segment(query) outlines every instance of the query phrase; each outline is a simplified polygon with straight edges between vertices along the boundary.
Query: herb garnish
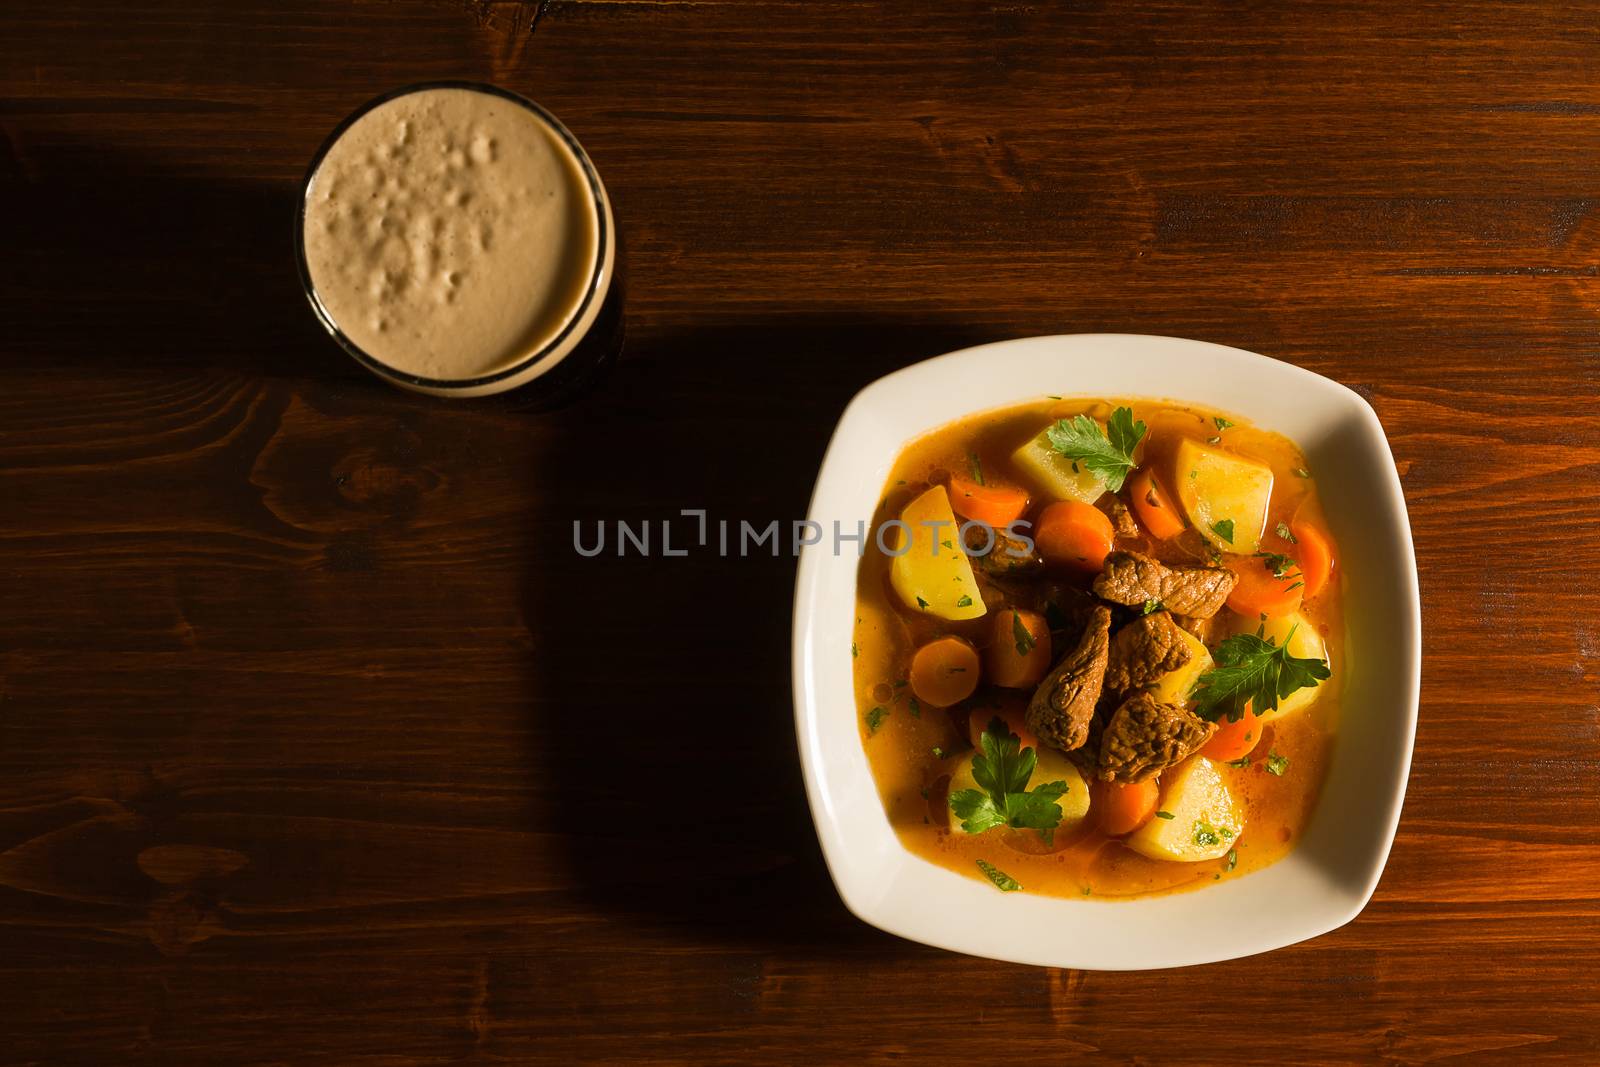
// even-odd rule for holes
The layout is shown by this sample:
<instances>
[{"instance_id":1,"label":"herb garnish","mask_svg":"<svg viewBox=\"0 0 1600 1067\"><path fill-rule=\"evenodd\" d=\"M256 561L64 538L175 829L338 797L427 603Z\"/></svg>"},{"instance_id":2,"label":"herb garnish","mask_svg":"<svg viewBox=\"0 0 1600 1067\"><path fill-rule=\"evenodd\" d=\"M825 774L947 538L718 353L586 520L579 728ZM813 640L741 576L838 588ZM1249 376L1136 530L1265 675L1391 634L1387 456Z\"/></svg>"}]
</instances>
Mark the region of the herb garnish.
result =
<instances>
[{"instance_id":1,"label":"herb garnish","mask_svg":"<svg viewBox=\"0 0 1600 1067\"><path fill-rule=\"evenodd\" d=\"M921 707L915 696L908 697L908 709L915 718L921 718Z\"/></svg>"},{"instance_id":2,"label":"herb garnish","mask_svg":"<svg viewBox=\"0 0 1600 1067\"><path fill-rule=\"evenodd\" d=\"M966 832L979 833L1002 826L1048 830L1060 824L1063 812L1057 800L1070 788L1065 781L1059 780L1026 789L1038 759L1032 747L1019 749L1020 740L997 716L979 737L981 752L973 758L972 774L981 789L963 789L950 794L948 804Z\"/></svg>"},{"instance_id":3,"label":"herb garnish","mask_svg":"<svg viewBox=\"0 0 1600 1067\"><path fill-rule=\"evenodd\" d=\"M1017 654L1023 657L1027 656L1035 646L1035 640L1022 621L1020 613L1013 611L1013 636Z\"/></svg>"},{"instance_id":4,"label":"herb garnish","mask_svg":"<svg viewBox=\"0 0 1600 1067\"><path fill-rule=\"evenodd\" d=\"M1175 819L1175 815L1169 811L1159 810L1155 813L1155 817L1165 820L1171 820Z\"/></svg>"},{"instance_id":5,"label":"herb garnish","mask_svg":"<svg viewBox=\"0 0 1600 1067\"><path fill-rule=\"evenodd\" d=\"M1235 869L1237 862L1237 850L1231 848L1227 854L1225 859L1224 872L1230 872Z\"/></svg>"},{"instance_id":6,"label":"herb garnish","mask_svg":"<svg viewBox=\"0 0 1600 1067\"><path fill-rule=\"evenodd\" d=\"M964 595L958 599L955 606L959 608L969 607L973 603L972 598L968 595Z\"/></svg>"},{"instance_id":7,"label":"herb garnish","mask_svg":"<svg viewBox=\"0 0 1600 1067\"><path fill-rule=\"evenodd\" d=\"M1213 421L1216 427L1220 431L1236 425L1228 420L1219 416L1214 416Z\"/></svg>"},{"instance_id":8,"label":"herb garnish","mask_svg":"<svg viewBox=\"0 0 1600 1067\"><path fill-rule=\"evenodd\" d=\"M853 642L851 646L851 652L852 658L857 658L859 655L859 650L857 645Z\"/></svg>"},{"instance_id":9,"label":"herb garnish","mask_svg":"<svg viewBox=\"0 0 1600 1067\"><path fill-rule=\"evenodd\" d=\"M1206 443L1215 445L1220 443L1222 439L1220 435L1215 435L1207 438Z\"/></svg>"},{"instance_id":10,"label":"herb garnish","mask_svg":"<svg viewBox=\"0 0 1600 1067\"><path fill-rule=\"evenodd\" d=\"M1298 477L1308 479L1312 477L1310 473L1306 468L1299 467L1294 469L1294 474Z\"/></svg>"},{"instance_id":11,"label":"herb garnish","mask_svg":"<svg viewBox=\"0 0 1600 1067\"><path fill-rule=\"evenodd\" d=\"M968 455L971 473L975 482L980 486L985 486L985 481L980 461L975 451L969 450Z\"/></svg>"},{"instance_id":12,"label":"herb garnish","mask_svg":"<svg viewBox=\"0 0 1600 1067\"><path fill-rule=\"evenodd\" d=\"M1248 768L1251 764L1250 756L1248 754L1235 760L1226 761L1225 765L1238 768Z\"/></svg>"},{"instance_id":13,"label":"herb garnish","mask_svg":"<svg viewBox=\"0 0 1600 1067\"><path fill-rule=\"evenodd\" d=\"M929 606L929 602L927 601L919 595L915 598L920 609L925 609Z\"/></svg>"},{"instance_id":14,"label":"herb garnish","mask_svg":"<svg viewBox=\"0 0 1600 1067\"><path fill-rule=\"evenodd\" d=\"M1211 530L1230 545L1234 543L1235 525L1233 519L1225 519L1211 523Z\"/></svg>"},{"instance_id":15,"label":"herb garnish","mask_svg":"<svg viewBox=\"0 0 1600 1067\"><path fill-rule=\"evenodd\" d=\"M1299 566L1293 558L1282 554L1259 551L1254 555L1263 559L1266 569L1276 578L1282 579L1291 576L1298 577L1298 571L1293 575L1289 574L1290 568Z\"/></svg>"},{"instance_id":16,"label":"herb garnish","mask_svg":"<svg viewBox=\"0 0 1600 1067\"><path fill-rule=\"evenodd\" d=\"M1201 674L1192 696L1197 702L1196 713L1208 721L1216 721L1225 715L1232 722L1241 718L1248 703L1259 716L1278 707L1280 699L1302 688L1314 687L1332 674L1324 660L1292 656L1286 648L1297 627L1292 627L1280 647L1267 637L1263 626L1254 634L1245 633L1233 635L1222 642L1213 653L1217 668Z\"/></svg>"},{"instance_id":17,"label":"herb garnish","mask_svg":"<svg viewBox=\"0 0 1600 1067\"><path fill-rule=\"evenodd\" d=\"M1276 532L1279 537L1291 544L1299 543L1287 524L1280 519L1276 525Z\"/></svg>"},{"instance_id":18,"label":"herb garnish","mask_svg":"<svg viewBox=\"0 0 1600 1067\"><path fill-rule=\"evenodd\" d=\"M1149 615L1162 610L1164 606L1160 599L1150 598L1145 601L1142 607L1141 615Z\"/></svg>"},{"instance_id":19,"label":"herb garnish","mask_svg":"<svg viewBox=\"0 0 1600 1067\"><path fill-rule=\"evenodd\" d=\"M1079 414L1071 420L1062 419L1047 430L1047 438L1057 452L1074 461L1074 470L1079 462L1111 492L1120 491L1127 476L1135 468L1134 451L1146 432L1147 426L1143 421L1134 422L1130 407L1117 407L1109 418L1105 432L1087 415Z\"/></svg>"},{"instance_id":20,"label":"herb garnish","mask_svg":"<svg viewBox=\"0 0 1600 1067\"><path fill-rule=\"evenodd\" d=\"M946 751L940 746L932 746L931 751L934 757L943 760L946 756Z\"/></svg>"},{"instance_id":21,"label":"herb garnish","mask_svg":"<svg viewBox=\"0 0 1600 1067\"><path fill-rule=\"evenodd\" d=\"M981 872L998 888L1004 892L1011 892L1020 891L1023 887L1017 880L986 861L979 858L976 862Z\"/></svg>"},{"instance_id":22,"label":"herb garnish","mask_svg":"<svg viewBox=\"0 0 1600 1067\"><path fill-rule=\"evenodd\" d=\"M1268 772L1276 776L1284 776L1289 766L1291 760L1273 751L1268 754L1266 762L1266 768Z\"/></svg>"},{"instance_id":23,"label":"herb garnish","mask_svg":"<svg viewBox=\"0 0 1600 1067\"><path fill-rule=\"evenodd\" d=\"M1194 825L1194 843L1199 846L1205 847L1217 845L1222 839L1219 835L1219 830L1202 821L1197 821Z\"/></svg>"},{"instance_id":24,"label":"herb garnish","mask_svg":"<svg viewBox=\"0 0 1600 1067\"><path fill-rule=\"evenodd\" d=\"M875 706L866 713L865 720L870 732L875 732L890 713L887 709L881 706Z\"/></svg>"}]
</instances>

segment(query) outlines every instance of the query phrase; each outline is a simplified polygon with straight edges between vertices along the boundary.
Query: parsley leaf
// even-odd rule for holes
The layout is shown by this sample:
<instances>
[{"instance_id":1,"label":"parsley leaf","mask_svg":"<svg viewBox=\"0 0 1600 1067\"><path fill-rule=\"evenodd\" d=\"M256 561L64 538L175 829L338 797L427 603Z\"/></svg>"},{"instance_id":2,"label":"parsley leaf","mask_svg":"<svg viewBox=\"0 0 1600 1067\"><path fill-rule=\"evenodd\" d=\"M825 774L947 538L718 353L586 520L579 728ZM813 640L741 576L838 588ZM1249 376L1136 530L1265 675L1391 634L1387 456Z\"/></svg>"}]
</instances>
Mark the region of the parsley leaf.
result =
<instances>
[{"instance_id":1,"label":"parsley leaf","mask_svg":"<svg viewBox=\"0 0 1600 1067\"><path fill-rule=\"evenodd\" d=\"M1155 813L1155 817L1165 820L1171 820L1175 819L1175 815L1169 811L1159 810Z\"/></svg>"},{"instance_id":2,"label":"parsley leaf","mask_svg":"<svg viewBox=\"0 0 1600 1067\"><path fill-rule=\"evenodd\" d=\"M1306 468L1299 467L1294 469L1294 474L1298 477L1308 479L1312 477L1310 473Z\"/></svg>"},{"instance_id":3,"label":"parsley leaf","mask_svg":"<svg viewBox=\"0 0 1600 1067\"><path fill-rule=\"evenodd\" d=\"M1220 431L1231 427L1235 424L1225 418L1218 416L1214 416L1213 421L1216 427Z\"/></svg>"},{"instance_id":4,"label":"parsley leaf","mask_svg":"<svg viewBox=\"0 0 1600 1067\"><path fill-rule=\"evenodd\" d=\"M1022 621L1020 613L1013 611L1013 637L1017 654L1021 657L1025 657L1031 652L1035 645L1035 640Z\"/></svg>"},{"instance_id":5,"label":"parsley leaf","mask_svg":"<svg viewBox=\"0 0 1600 1067\"><path fill-rule=\"evenodd\" d=\"M934 757L943 760L946 756L946 752L941 746L932 746L931 751Z\"/></svg>"},{"instance_id":6,"label":"parsley leaf","mask_svg":"<svg viewBox=\"0 0 1600 1067\"><path fill-rule=\"evenodd\" d=\"M1210 524L1212 531L1229 544L1233 544L1235 531L1235 525L1233 519L1223 519Z\"/></svg>"},{"instance_id":7,"label":"parsley leaf","mask_svg":"<svg viewBox=\"0 0 1600 1067\"><path fill-rule=\"evenodd\" d=\"M920 609L925 609L929 606L929 602L927 601L919 595L915 598Z\"/></svg>"},{"instance_id":8,"label":"parsley leaf","mask_svg":"<svg viewBox=\"0 0 1600 1067\"><path fill-rule=\"evenodd\" d=\"M980 461L975 451L968 450L968 456L971 473L975 482L980 486L986 485Z\"/></svg>"},{"instance_id":9,"label":"parsley leaf","mask_svg":"<svg viewBox=\"0 0 1600 1067\"><path fill-rule=\"evenodd\" d=\"M1142 606L1141 615L1150 615L1163 609L1163 602L1158 599L1152 598L1146 600Z\"/></svg>"},{"instance_id":10,"label":"parsley leaf","mask_svg":"<svg viewBox=\"0 0 1600 1067\"><path fill-rule=\"evenodd\" d=\"M986 861L979 858L976 862L981 872L998 888L1004 892L1011 892L1020 891L1023 887L1017 880Z\"/></svg>"},{"instance_id":11,"label":"parsley leaf","mask_svg":"<svg viewBox=\"0 0 1600 1067\"><path fill-rule=\"evenodd\" d=\"M1291 544L1298 544L1297 540L1286 523L1281 520L1276 523L1276 532L1279 537Z\"/></svg>"},{"instance_id":12,"label":"parsley leaf","mask_svg":"<svg viewBox=\"0 0 1600 1067\"><path fill-rule=\"evenodd\" d=\"M1197 701L1196 713L1210 721L1216 721L1225 715L1232 722L1241 718L1248 703L1259 716L1278 707L1279 700L1302 688L1314 687L1332 674L1324 660L1297 657L1288 653L1287 645L1294 632L1292 627L1282 647L1265 638L1263 627L1256 634L1242 633L1228 637L1213 653L1217 666L1199 677L1192 697Z\"/></svg>"},{"instance_id":13,"label":"parsley leaf","mask_svg":"<svg viewBox=\"0 0 1600 1067\"><path fill-rule=\"evenodd\" d=\"M1289 767L1290 761L1287 757L1282 756L1273 750L1268 756L1266 762L1266 768L1268 772L1276 776L1283 776Z\"/></svg>"},{"instance_id":14,"label":"parsley leaf","mask_svg":"<svg viewBox=\"0 0 1600 1067\"><path fill-rule=\"evenodd\" d=\"M1020 740L999 718L995 718L979 737L981 752L973 758L972 774L980 789L965 789L952 792L947 803L967 833L980 833L1002 826L1048 831L1059 825L1063 812L1057 800L1068 791L1068 784L1061 780L1041 784L1030 790L1026 788L1036 766L1037 756L1033 748L1020 748Z\"/></svg>"},{"instance_id":15,"label":"parsley leaf","mask_svg":"<svg viewBox=\"0 0 1600 1067\"><path fill-rule=\"evenodd\" d=\"M857 658L859 655L859 651L858 646L854 643L852 643L851 648L851 652L852 658Z\"/></svg>"},{"instance_id":16,"label":"parsley leaf","mask_svg":"<svg viewBox=\"0 0 1600 1067\"><path fill-rule=\"evenodd\" d=\"M1263 559L1265 567L1276 578L1282 579L1289 576L1290 568L1297 567L1297 563L1293 558L1279 553L1257 552L1256 556Z\"/></svg>"},{"instance_id":17,"label":"parsley leaf","mask_svg":"<svg viewBox=\"0 0 1600 1067\"><path fill-rule=\"evenodd\" d=\"M968 595L964 595L957 600L956 605L959 608L971 606L973 602L971 597Z\"/></svg>"},{"instance_id":18,"label":"parsley leaf","mask_svg":"<svg viewBox=\"0 0 1600 1067\"><path fill-rule=\"evenodd\" d=\"M1224 871L1227 872L1234 870L1237 864L1237 849L1230 849L1226 856L1225 860Z\"/></svg>"},{"instance_id":19,"label":"parsley leaf","mask_svg":"<svg viewBox=\"0 0 1600 1067\"><path fill-rule=\"evenodd\" d=\"M1111 492L1120 491L1127 476L1135 468L1134 451L1146 432L1147 426L1143 421L1133 421L1131 408L1119 407L1113 411L1104 432L1092 418L1081 414L1070 420L1062 419L1046 431L1049 442L1057 452L1074 461L1074 470L1079 462Z\"/></svg>"},{"instance_id":20,"label":"parsley leaf","mask_svg":"<svg viewBox=\"0 0 1600 1067\"><path fill-rule=\"evenodd\" d=\"M1217 829L1202 821L1197 821L1194 825L1194 844L1204 847L1216 845L1222 840Z\"/></svg>"},{"instance_id":21,"label":"parsley leaf","mask_svg":"<svg viewBox=\"0 0 1600 1067\"><path fill-rule=\"evenodd\" d=\"M875 706L867 712L865 718L869 731L874 733L888 716L890 712L885 708L881 706Z\"/></svg>"}]
</instances>

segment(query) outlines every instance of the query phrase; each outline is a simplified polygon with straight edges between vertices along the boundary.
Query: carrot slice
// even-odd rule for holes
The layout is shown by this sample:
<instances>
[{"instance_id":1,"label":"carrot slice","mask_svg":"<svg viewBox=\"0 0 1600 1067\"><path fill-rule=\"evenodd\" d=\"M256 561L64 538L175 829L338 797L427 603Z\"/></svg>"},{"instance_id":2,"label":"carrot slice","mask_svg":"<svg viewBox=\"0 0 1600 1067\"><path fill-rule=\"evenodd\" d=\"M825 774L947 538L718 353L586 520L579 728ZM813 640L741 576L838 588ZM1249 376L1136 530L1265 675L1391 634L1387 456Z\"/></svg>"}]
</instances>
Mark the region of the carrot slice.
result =
<instances>
[{"instance_id":1,"label":"carrot slice","mask_svg":"<svg viewBox=\"0 0 1600 1067\"><path fill-rule=\"evenodd\" d=\"M1226 602L1228 607L1239 614L1251 618L1262 616L1283 617L1296 611L1301 603L1303 588L1299 567L1286 568L1283 578L1276 577L1265 559L1257 557L1234 557L1224 562L1225 566L1238 576L1238 581Z\"/></svg>"},{"instance_id":2,"label":"carrot slice","mask_svg":"<svg viewBox=\"0 0 1600 1067\"><path fill-rule=\"evenodd\" d=\"M1003 529L1018 518L1027 507L1029 497L1024 490L1006 487L981 485L976 482L953 474L947 486L952 510L964 518L984 523L996 529Z\"/></svg>"},{"instance_id":3,"label":"carrot slice","mask_svg":"<svg viewBox=\"0 0 1600 1067\"><path fill-rule=\"evenodd\" d=\"M1290 523L1290 529L1297 543L1295 552L1304 580L1303 597L1309 600L1318 595L1329 582L1334 565L1330 540L1320 527L1297 518Z\"/></svg>"},{"instance_id":4,"label":"carrot slice","mask_svg":"<svg viewBox=\"0 0 1600 1067\"><path fill-rule=\"evenodd\" d=\"M1154 778L1140 782L1128 784L1096 781L1092 787L1092 810L1097 811L1101 828L1107 835L1118 836L1132 832L1148 821L1155 813L1159 797L1159 786Z\"/></svg>"},{"instance_id":5,"label":"carrot slice","mask_svg":"<svg viewBox=\"0 0 1600 1067\"><path fill-rule=\"evenodd\" d=\"M1042 615L1033 612L1005 609L996 614L992 627L990 644L986 654L986 676L992 684L1009 688L1026 688L1034 686L1043 678L1051 663L1051 641L1048 623Z\"/></svg>"},{"instance_id":6,"label":"carrot slice","mask_svg":"<svg viewBox=\"0 0 1600 1067\"><path fill-rule=\"evenodd\" d=\"M1226 762L1242 759L1254 749L1261 738L1263 725L1247 705L1243 716L1236 721L1229 721L1225 718L1218 722L1219 729L1201 749L1200 754L1215 761Z\"/></svg>"},{"instance_id":7,"label":"carrot slice","mask_svg":"<svg viewBox=\"0 0 1600 1067\"><path fill-rule=\"evenodd\" d=\"M995 710L983 709L974 709L970 715L968 723L968 734L974 748L981 750L980 735L991 723L993 719L998 717L1019 739L1019 748L1033 748L1037 752L1039 748L1038 738L1027 726L1024 715L1020 710L1010 709Z\"/></svg>"},{"instance_id":8,"label":"carrot slice","mask_svg":"<svg viewBox=\"0 0 1600 1067\"><path fill-rule=\"evenodd\" d=\"M921 703L936 707L948 707L965 699L973 693L979 681L980 665L978 652L968 641L956 636L938 637L918 648L912 658L909 679L913 693Z\"/></svg>"},{"instance_id":9,"label":"carrot slice","mask_svg":"<svg viewBox=\"0 0 1600 1067\"><path fill-rule=\"evenodd\" d=\"M1129 497L1139 519L1154 537L1165 540L1181 534L1186 527L1173 500L1160 486L1159 482L1149 468L1136 471L1129 483Z\"/></svg>"},{"instance_id":10,"label":"carrot slice","mask_svg":"<svg viewBox=\"0 0 1600 1067\"><path fill-rule=\"evenodd\" d=\"M1033 537L1039 552L1046 562L1054 565L1088 571L1099 571L1113 547L1115 532L1109 518L1096 507L1077 501L1064 501L1048 505L1039 517Z\"/></svg>"}]
</instances>

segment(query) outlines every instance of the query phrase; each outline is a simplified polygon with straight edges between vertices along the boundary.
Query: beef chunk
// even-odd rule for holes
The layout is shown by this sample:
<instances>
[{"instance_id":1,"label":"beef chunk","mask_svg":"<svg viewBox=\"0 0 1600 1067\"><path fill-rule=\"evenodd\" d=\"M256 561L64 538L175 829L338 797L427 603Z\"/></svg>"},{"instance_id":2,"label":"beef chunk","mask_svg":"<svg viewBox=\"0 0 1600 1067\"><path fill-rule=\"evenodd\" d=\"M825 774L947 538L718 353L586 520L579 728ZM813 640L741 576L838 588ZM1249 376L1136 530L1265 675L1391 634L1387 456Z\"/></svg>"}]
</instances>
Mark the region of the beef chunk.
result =
<instances>
[{"instance_id":1,"label":"beef chunk","mask_svg":"<svg viewBox=\"0 0 1600 1067\"><path fill-rule=\"evenodd\" d=\"M1216 626L1216 617L1200 618L1182 615L1174 615L1173 620L1176 625L1191 634L1203 644L1209 647L1212 643L1212 639Z\"/></svg>"},{"instance_id":2,"label":"beef chunk","mask_svg":"<svg viewBox=\"0 0 1600 1067\"><path fill-rule=\"evenodd\" d=\"M986 530L978 526L970 526L964 536L964 543L971 561L981 571L993 577L1025 577L1038 572L1042 567L1042 560L1028 542L1008 536L1003 529ZM989 536L992 531L992 544Z\"/></svg>"},{"instance_id":3,"label":"beef chunk","mask_svg":"<svg viewBox=\"0 0 1600 1067\"><path fill-rule=\"evenodd\" d=\"M1136 607L1154 599L1176 614L1207 618L1213 615L1221 608L1237 581L1236 575L1222 567L1168 566L1140 553L1117 551L1107 557L1102 572L1094 581L1094 592L1105 600Z\"/></svg>"},{"instance_id":4,"label":"beef chunk","mask_svg":"<svg viewBox=\"0 0 1600 1067\"><path fill-rule=\"evenodd\" d=\"M1108 492L1104 494L1095 502L1095 506L1111 520L1116 536L1120 538L1138 538L1141 534L1141 530L1129 508L1117 495Z\"/></svg>"},{"instance_id":5,"label":"beef chunk","mask_svg":"<svg viewBox=\"0 0 1600 1067\"><path fill-rule=\"evenodd\" d=\"M1216 730L1216 724L1207 722L1179 705L1161 703L1146 691L1132 695L1113 712L1103 729L1097 774L1100 780L1127 783L1143 781L1180 762L1205 744Z\"/></svg>"},{"instance_id":6,"label":"beef chunk","mask_svg":"<svg viewBox=\"0 0 1600 1067\"><path fill-rule=\"evenodd\" d=\"M1064 751L1077 749L1084 744L1097 701L1101 693L1107 664L1111 613L1108 608L1101 606L1096 608L1076 647L1060 660L1039 686L1030 701L1025 716L1028 727L1044 741Z\"/></svg>"},{"instance_id":7,"label":"beef chunk","mask_svg":"<svg viewBox=\"0 0 1600 1067\"><path fill-rule=\"evenodd\" d=\"M1140 617L1120 628L1110 642L1105 687L1109 692L1120 694L1150 684L1163 675L1187 664L1192 654L1169 613L1160 611Z\"/></svg>"}]
</instances>

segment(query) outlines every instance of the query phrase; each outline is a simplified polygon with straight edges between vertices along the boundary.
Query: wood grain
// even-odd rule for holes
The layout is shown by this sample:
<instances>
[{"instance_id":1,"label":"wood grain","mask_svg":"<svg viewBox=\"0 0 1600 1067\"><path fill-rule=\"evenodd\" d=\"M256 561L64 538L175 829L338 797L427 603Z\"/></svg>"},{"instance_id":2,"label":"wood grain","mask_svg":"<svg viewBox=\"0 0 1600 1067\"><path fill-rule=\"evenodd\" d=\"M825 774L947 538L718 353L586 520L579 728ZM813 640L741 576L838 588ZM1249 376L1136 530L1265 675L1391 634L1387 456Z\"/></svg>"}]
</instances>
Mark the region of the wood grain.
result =
<instances>
[{"instance_id":1,"label":"wood grain","mask_svg":"<svg viewBox=\"0 0 1600 1067\"><path fill-rule=\"evenodd\" d=\"M0 15L0 574L0 1061L19 1063L887 1063L1106 1056L1111 1062L1597 1062L1600 1033L1590 991L1600 966L1600 521L1599 12L1558 2L1242 4L662 0L206 2L13 0ZM1269 956L1167 974L1055 973L957 957L880 935L847 915L830 887L805 812L791 735L786 644L793 565L785 558L579 561L569 545L573 519L660 519L692 506L732 520L800 517L831 425L853 391L885 371L966 343L1037 333L1110 329L1199 337L1273 354L1347 383L1372 400L1390 434L1416 533L1427 634L1421 723L1405 819L1377 897L1351 926ZM334 121L378 90L436 76L489 79L540 98L580 135L612 190L629 259L629 345L606 387L558 413L532 414L512 402L445 404L388 391L319 336L290 267L289 203L305 162Z\"/></svg>"}]
</instances>

